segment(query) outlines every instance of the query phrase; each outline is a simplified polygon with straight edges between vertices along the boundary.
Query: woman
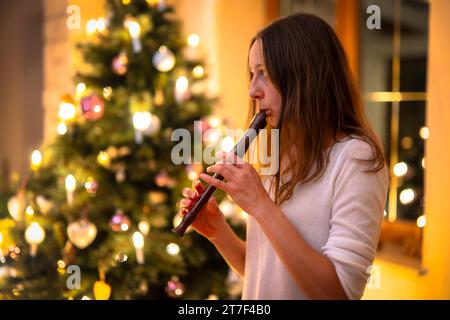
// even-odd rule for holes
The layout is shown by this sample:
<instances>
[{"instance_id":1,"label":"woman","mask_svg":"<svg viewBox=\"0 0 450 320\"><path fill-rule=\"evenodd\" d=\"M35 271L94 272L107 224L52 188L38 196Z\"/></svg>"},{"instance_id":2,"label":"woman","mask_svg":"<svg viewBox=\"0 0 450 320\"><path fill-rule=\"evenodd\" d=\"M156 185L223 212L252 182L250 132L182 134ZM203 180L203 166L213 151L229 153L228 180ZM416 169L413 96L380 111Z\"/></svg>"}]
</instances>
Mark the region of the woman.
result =
<instances>
[{"instance_id":1,"label":"woman","mask_svg":"<svg viewBox=\"0 0 450 320\"><path fill-rule=\"evenodd\" d=\"M295 14L275 21L259 32L252 41L248 61L250 76L249 94L253 104L253 113L258 109L266 112L269 126L280 130L280 147L279 154L281 167L275 175L262 178L250 164L230 161L232 154L222 154L225 160L207 168L208 173L218 173L226 178L221 182L206 174L199 176L205 182L223 190L249 215L246 242L238 238L226 221L214 198L203 208L192 225L194 229L212 242L231 268L245 279L242 299L361 299L377 247L386 198L389 178L380 142L368 124L358 92L354 85L343 49L332 29L318 17L305 14ZM183 216L194 204L205 188L200 181L194 181L194 189L184 188L180 212Z\"/></svg>"}]
</instances>

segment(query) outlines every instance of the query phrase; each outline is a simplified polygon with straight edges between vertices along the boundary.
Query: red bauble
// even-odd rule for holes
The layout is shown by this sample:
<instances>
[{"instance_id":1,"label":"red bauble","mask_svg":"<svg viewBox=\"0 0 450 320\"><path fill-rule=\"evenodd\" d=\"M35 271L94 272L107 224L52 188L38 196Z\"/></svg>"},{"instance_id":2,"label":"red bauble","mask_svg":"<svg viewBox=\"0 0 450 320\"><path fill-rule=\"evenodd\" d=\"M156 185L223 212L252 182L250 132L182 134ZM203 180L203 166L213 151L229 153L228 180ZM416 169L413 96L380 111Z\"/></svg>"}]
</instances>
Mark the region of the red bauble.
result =
<instances>
[{"instance_id":1,"label":"red bauble","mask_svg":"<svg viewBox=\"0 0 450 320\"><path fill-rule=\"evenodd\" d=\"M104 112L104 101L98 96L94 94L90 95L81 99L81 107L83 115L87 120L97 120L101 118L103 116Z\"/></svg>"}]
</instances>

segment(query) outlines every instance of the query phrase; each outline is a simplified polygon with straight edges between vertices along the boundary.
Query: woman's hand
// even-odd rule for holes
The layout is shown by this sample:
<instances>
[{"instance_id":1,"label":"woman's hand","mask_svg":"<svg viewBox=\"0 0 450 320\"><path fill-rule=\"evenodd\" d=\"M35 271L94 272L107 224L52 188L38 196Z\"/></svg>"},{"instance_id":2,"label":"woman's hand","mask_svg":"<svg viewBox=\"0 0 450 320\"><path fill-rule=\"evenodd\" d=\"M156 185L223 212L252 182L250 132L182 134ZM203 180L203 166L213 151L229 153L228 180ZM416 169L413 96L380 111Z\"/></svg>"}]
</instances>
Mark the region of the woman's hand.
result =
<instances>
[{"instance_id":1,"label":"woman's hand","mask_svg":"<svg viewBox=\"0 0 450 320\"><path fill-rule=\"evenodd\" d=\"M224 177L226 181L221 181L206 174L201 174L199 177L207 183L225 191L234 201L239 207L251 216L256 217L262 207L266 206L268 202L273 203L264 187L256 170L249 164L245 162L232 153L218 152L215 156L224 159L207 168L207 172L212 173L217 173Z\"/></svg>"},{"instance_id":2,"label":"woman's hand","mask_svg":"<svg viewBox=\"0 0 450 320\"><path fill-rule=\"evenodd\" d=\"M213 241L221 231L225 230L227 223L225 217L218 207L217 200L212 196L199 212L191 226L199 233L207 238L211 241ZM193 188L184 188L181 193L184 197L180 202L180 209L179 214L183 217L195 204L198 200L200 195L205 191L205 188L199 180L193 181Z\"/></svg>"}]
</instances>

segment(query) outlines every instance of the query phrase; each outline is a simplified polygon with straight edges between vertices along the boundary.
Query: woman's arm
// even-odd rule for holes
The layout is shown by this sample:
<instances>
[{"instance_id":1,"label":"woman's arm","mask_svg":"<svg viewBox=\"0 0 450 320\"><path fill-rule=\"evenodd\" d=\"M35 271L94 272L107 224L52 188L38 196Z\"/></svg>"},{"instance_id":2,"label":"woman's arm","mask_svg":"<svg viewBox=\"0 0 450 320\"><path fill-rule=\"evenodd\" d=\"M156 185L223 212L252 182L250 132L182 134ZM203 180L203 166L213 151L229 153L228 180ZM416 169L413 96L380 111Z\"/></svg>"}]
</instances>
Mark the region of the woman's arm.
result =
<instances>
[{"instance_id":1,"label":"woman's arm","mask_svg":"<svg viewBox=\"0 0 450 320\"><path fill-rule=\"evenodd\" d=\"M219 252L233 271L243 277L245 269L245 258L246 246L245 241L239 238L236 234L232 229L229 224L226 224L226 227L215 235L214 237L209 239L214 245Z\"/></svg>"}]
</instances>

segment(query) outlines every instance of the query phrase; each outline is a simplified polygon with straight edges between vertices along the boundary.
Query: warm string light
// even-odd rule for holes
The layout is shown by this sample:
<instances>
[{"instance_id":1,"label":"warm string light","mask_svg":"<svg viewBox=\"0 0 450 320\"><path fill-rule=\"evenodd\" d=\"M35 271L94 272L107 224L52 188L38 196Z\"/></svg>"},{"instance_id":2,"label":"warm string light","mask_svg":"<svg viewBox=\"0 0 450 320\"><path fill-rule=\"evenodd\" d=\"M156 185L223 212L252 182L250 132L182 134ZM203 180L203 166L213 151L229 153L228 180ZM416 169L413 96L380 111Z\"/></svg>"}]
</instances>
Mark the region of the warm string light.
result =
<instances>
[{"instance_id":1,"label":"warm string light","mask_svg":"<svg viewBox=\"0 0 450 320\"><path fill-rule=\"evenodd\" d=\"M43 228L36 222L32 222L26 230L25 233L25 238L27 242L31 247L30 252L31 257L35 257L37 253L37 249L38 245L42 243L45 238L45 232Z\"/></svg>"},{"instance_id":2,"label":"warm string light","mask_svg":"<svg viewBox=\"0 0 450 320\"><path fill-rule=\"evenodd\" d=\"M61 100L61 101L59 106L58 117L64 122L70 121L74 119L76 115L76 111L75 102L69 95L65 95Z\"/></svg>"},{"instance_id":3,"label":"warm string light","mask_svg":"<svg viewBox=\"0 0 450 320\"><path fill-rule=\"evenodd\" d=\"M42 163L42 155L40 151L39 150L35 150L32 152L31 159L31 166L34 171L36 171L41 167Z\"/></svg>"},{"instance_id":4,"label":"warm string light","mask_svg":"<svg viewBox=\"0 0 450 320\"><path fill-rule=\"evenodd\" d=\"M73 205L74 199L74 192L76 188L76 180L74 176L70 174L66 177L65 182L65 184L67 201L69 206Z\"/></svg>"},{"instance_id":5,"label":"warm string light","mask_svg":"<svg viewBox=\"0 0 450 320\"><path fill-rule=\"evenodd\" d=\"M414 201L415 197L415 193L413 189L409 188L402 190L399 197L400 197L400 202L405 205L408 204L409 204Z\"/></svg>"},{"instance_id":6,"label":"warm string light","mask_svg":"<svg viewBox=\"0 0 450 320\"><path fill-rule=\"evenodd\" d=\"M57 130L56 128L58 134L61 135L62 135L66 134L68 129L66 124L64 122L60 122L59 124L58 122L57 128Z\"/></svg>"},{"instance_id":7,"label":"warm string light","mask_svg":"<svg viewBox=\"0 0 450 320\"><path fill-rule=\"evenodd\" d=\"M141 144L143 141L143 137L146 130L150 127L152 119L150 112L144 111L146 112L142 112L138 111L133 114L133 125L135 129L135 140L137 144Z\"/></svg>"},{"instance_id":8,"label":"warm string light","mask_svg":"<svg viewBox=\"0 0 450 320\"><path fill-rule=\"evenodd\" d=\"M189 97L189 90L188 92L189 86L189 81L186 76L181 76L177 78L175 86L175 97L178 102L186 101Z\"/></svg>"},{"instance_id":9,"label":"warm string light","mask_svg":"<svg viewBox=\"0 0 450 320\"><path fill-rule=\"evenodd\" d=\"M136 231L133 235L133 244L135 248L136 255L136 259L138 264L144 264L144 260L145 262L143 247L144 249L144 238L142 234L138 231Z\"/></svg>"},{"instance_id":10,"label":"warm string light","mask_svg":"<svg viewBox=\"0 0 450 320\"><path fill-rule=\"evenodd\" d=\"M141 31L141 27L137 21L132 20L128 22L128 29L132 40L132 44L133 52L138 53L142 52L142 46L140 38Z\"/></svg>"},{"instance_id":11,"label":"warm string light","mask_svg":"<svg viewBox=\"0 0 450 320\"><path fill-rule=\"evenodd\" d=\"M401 162L396 164L395 163L393 170L395 176L400 177L404 176L408 171L408 166L405 162Z\"/></svg>"},{"instance_id":12,"label":"warm string light","mask_svg":"<svg viewBox=\"0 0 450 320\"><path fill-rule=\"evenodd\" d=\"M200 38L198 34L192 33L194 34L190 34L187 38L187 43L188 45L186 55L187 59L191 60L195 60L197 58L198 52L198 47L200 42Z\"/></svg>"}]
</instances>

